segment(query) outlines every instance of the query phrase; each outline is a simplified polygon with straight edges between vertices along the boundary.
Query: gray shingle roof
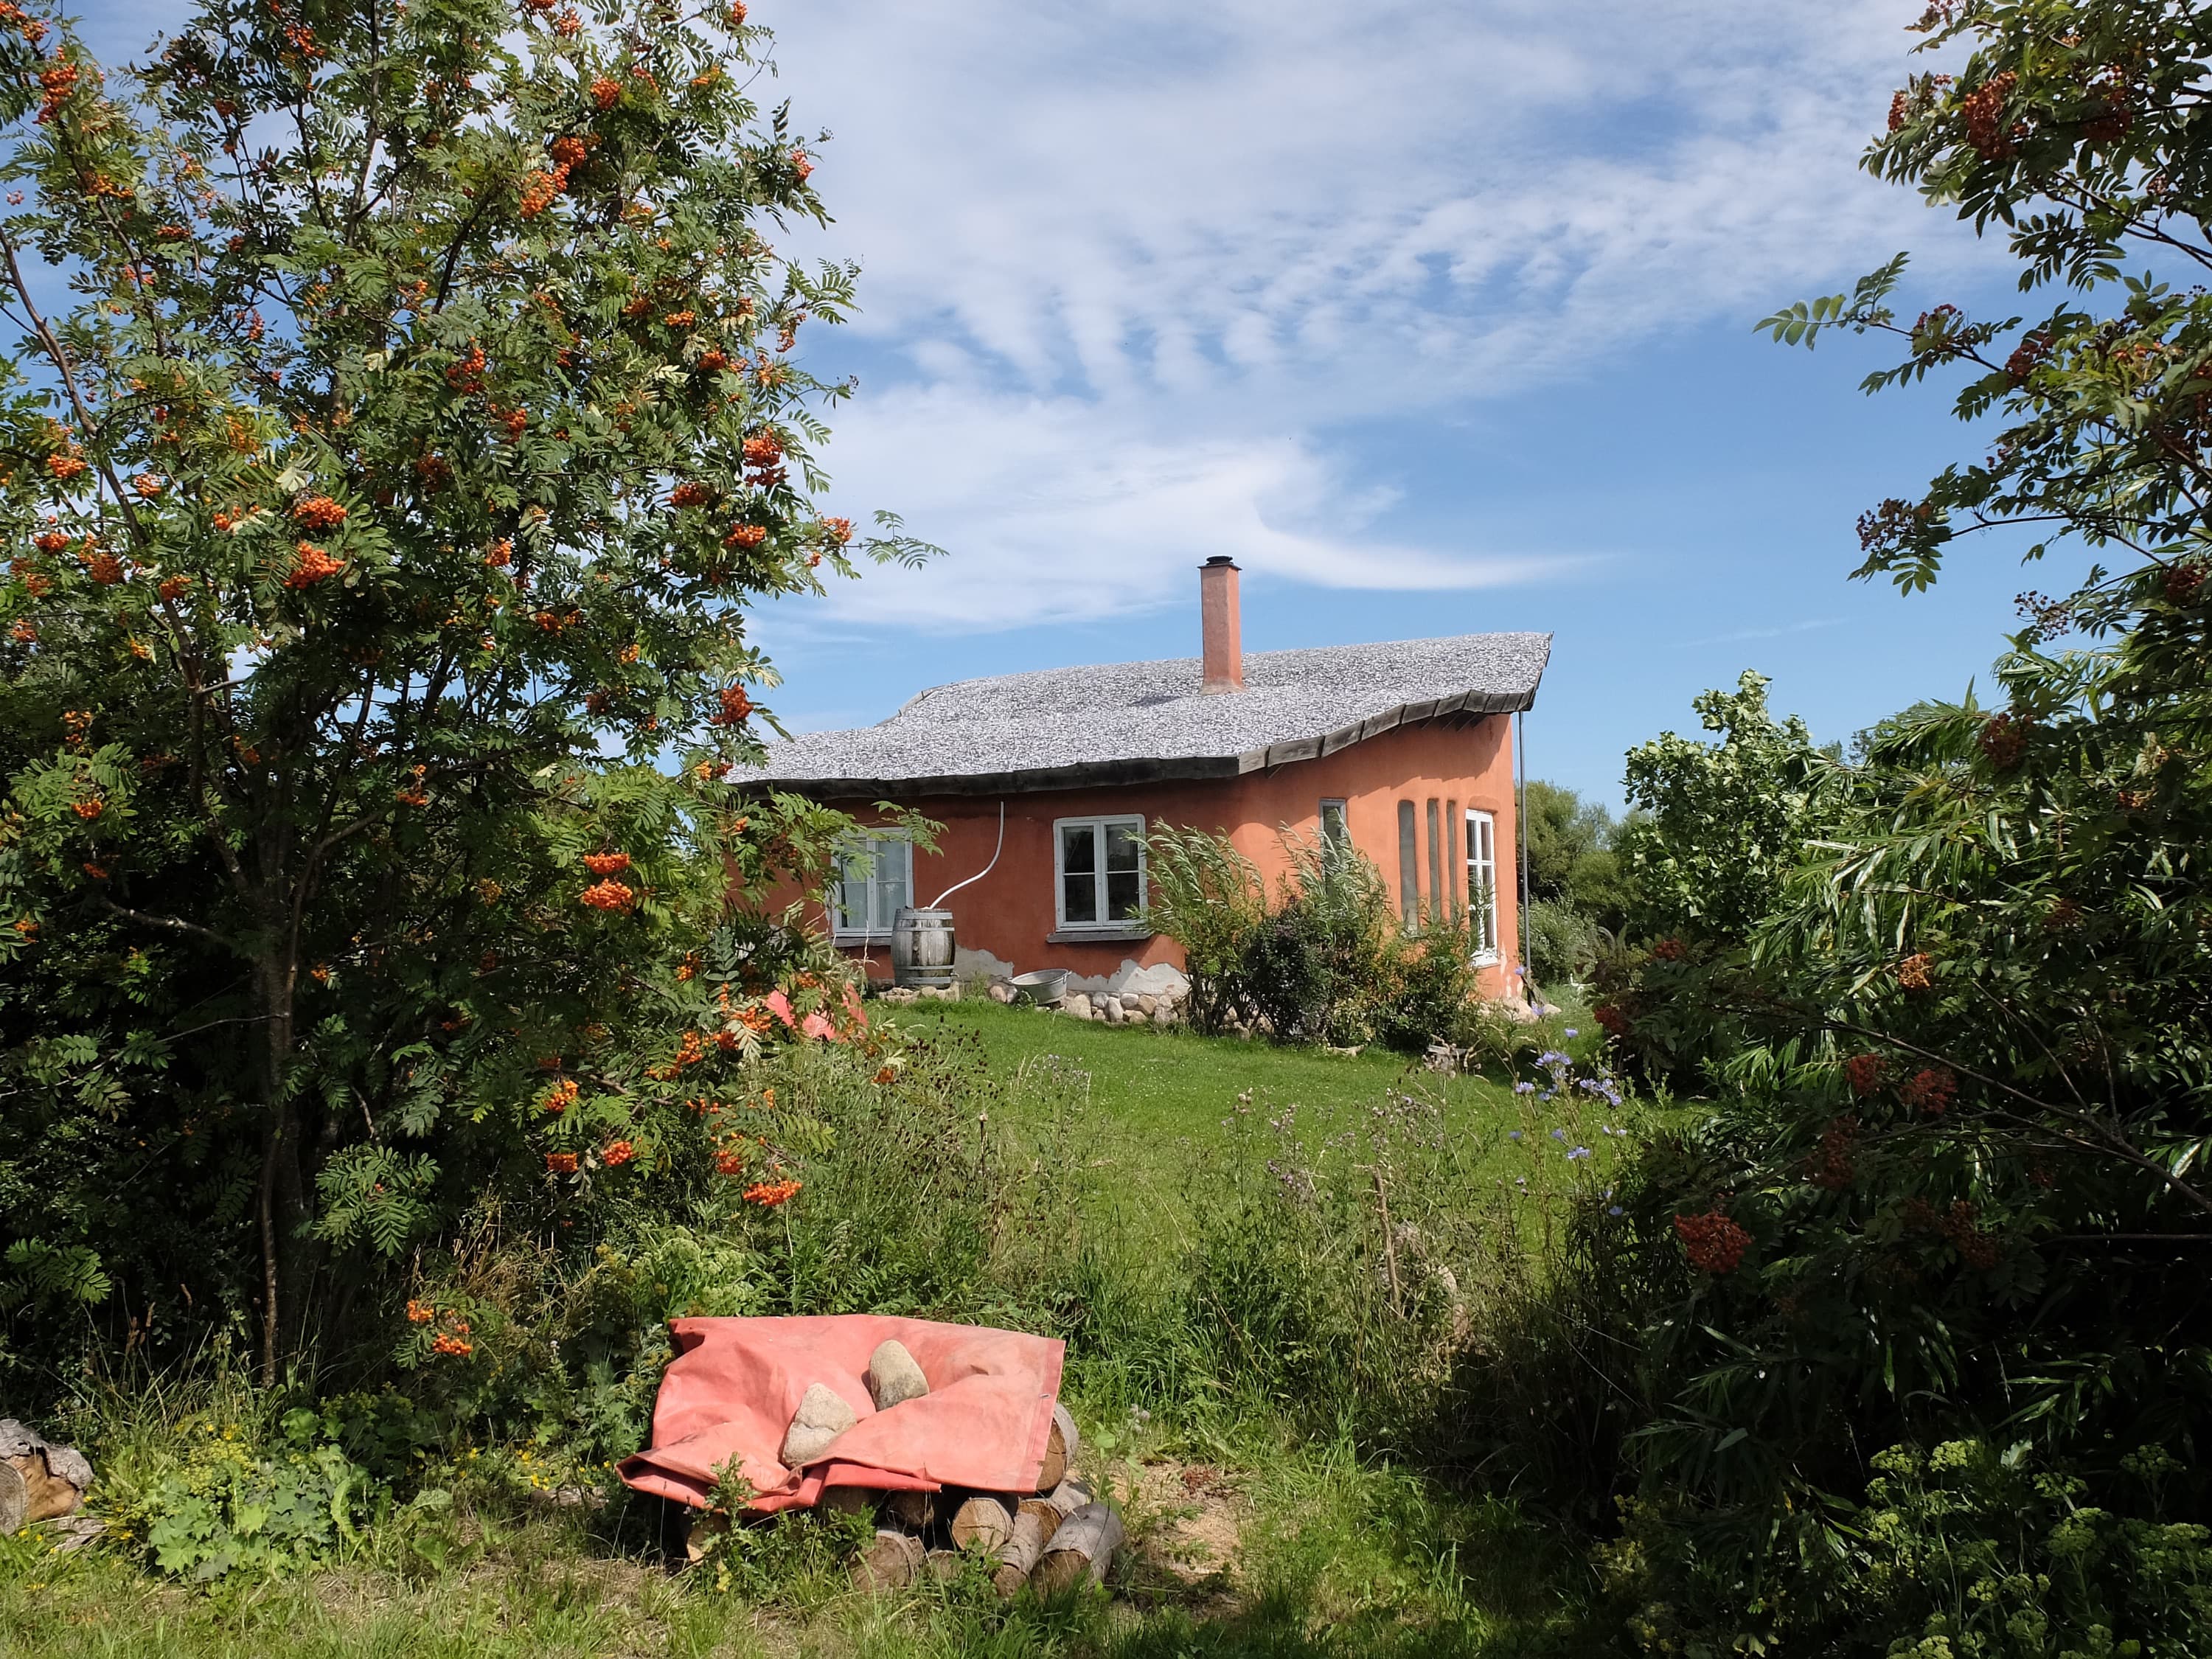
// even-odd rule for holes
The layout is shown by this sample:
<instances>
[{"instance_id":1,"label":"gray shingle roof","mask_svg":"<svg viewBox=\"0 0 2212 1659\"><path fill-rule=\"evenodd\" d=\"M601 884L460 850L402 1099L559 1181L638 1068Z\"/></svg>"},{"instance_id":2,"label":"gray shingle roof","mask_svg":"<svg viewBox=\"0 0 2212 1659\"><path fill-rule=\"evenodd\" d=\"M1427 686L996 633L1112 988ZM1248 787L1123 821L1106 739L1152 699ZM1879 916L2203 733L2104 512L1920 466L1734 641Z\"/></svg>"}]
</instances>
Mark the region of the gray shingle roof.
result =
<instances>
[{"instance_id":1,"label":"gray shingle roof","mask_svg":"<svg viewBox=\"0 0 2212 1659\"><path fill-rule=\"evenodd\" d=\"M1054 669L958 682L923 691L889 719L870 728L810 734L770 744L757 781L829 798L1023 792L1104 783L1229 776L1328 754L1408 722L1450 714L1509 712L1530 708L1549 654L1551 635L1505 633L1247 654L1241 692L1202 694L1198 658Z\"/></svg>"}]
</instances>

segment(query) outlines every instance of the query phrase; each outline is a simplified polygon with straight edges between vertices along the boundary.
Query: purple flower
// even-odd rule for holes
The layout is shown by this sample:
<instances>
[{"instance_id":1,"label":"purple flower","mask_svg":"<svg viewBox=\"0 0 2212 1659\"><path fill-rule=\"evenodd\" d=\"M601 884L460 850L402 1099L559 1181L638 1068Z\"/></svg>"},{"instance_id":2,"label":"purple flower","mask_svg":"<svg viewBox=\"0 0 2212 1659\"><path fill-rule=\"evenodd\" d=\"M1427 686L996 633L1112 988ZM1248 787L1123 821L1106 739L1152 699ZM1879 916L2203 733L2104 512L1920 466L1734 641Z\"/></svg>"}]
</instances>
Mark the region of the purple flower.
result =
<instances>
[{"instance_id":1,"label":"purple flower","mask_svg":"<svg viewBox=\"0 0 2212 1659\"><path fill-rule=\"evenodd\" d=\"M1564 1032L1564 1036L1568 1039L1573 1039L1579 1035L1578 1030L1572 1028L1566 1028Z\"/></svg>"},{"instance_id":2,"label":"purple flower","mask_svg":"<svg viewBox=\"0 0 2212 1659\"><path fill-rule=\"evenodd\" d=\"M1586 1146L1576 1146L1566 1154L1568 1161L1573 1161L1591 1157L1590 1150Z\"/></svg>"}]
</instances>

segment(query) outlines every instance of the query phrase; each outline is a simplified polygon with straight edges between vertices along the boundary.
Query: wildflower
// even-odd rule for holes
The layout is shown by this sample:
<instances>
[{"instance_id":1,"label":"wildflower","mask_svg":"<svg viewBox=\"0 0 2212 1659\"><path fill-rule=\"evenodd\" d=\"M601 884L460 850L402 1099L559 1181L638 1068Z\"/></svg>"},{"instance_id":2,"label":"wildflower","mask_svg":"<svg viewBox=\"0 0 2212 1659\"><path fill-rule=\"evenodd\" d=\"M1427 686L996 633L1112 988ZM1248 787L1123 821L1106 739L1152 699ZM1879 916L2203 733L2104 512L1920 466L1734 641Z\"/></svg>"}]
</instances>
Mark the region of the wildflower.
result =
<instances>
[{"instance_id":1,"label":"wildflower","mask_svg":"<svg viewBox=\"0 0 2212 1659\"><path fill-rule=\"evenodd\" d=\"M1618 1218L1625 1214L1624 1207L1616 1204L1608 1206L1607 1212L1610 1217Z\"/></svg>"},{"instance_id":2,"label":"wildflower","mask_svg":"<svg viewBox=\"0 0 2212 1659\"><path fill-rule=\"evenodd\" d=\"M572 1152L550 1152L545 1155L546 1168L556 1175L576 1173L579 1163L578 1155Z\"/></svg>"},{"instance_id":3,"label":"wildflower","mask_svg":"<svg viewBox=\"0 0 2212 1659\"><path fill-rule=\"evenodd\" d=\"M1566 1155L1567 1160L1571 1162L1589 1158L1591 1155L1590 1150L1586 1146L1576 1146L1569 1151Z\"/></svg>"},{"instance_id":4,"label":"wildflower","mask_svg":"<svg viewBox=\"0 0 2212 1659\"><path fill-rule=\"evenodd\" d=\"M1507 1131L1507 1137L1510 1141L1518 1142L1523 1138L1522 1131L1516 1129Z\"/></svg>"},{"instance_id":5,"label":"wildflower","mask_svg":"<svg viewBox=\"0 0 2212 1659\"><path fill-rule=\"evenodd\" d=\"M1564 1030L1563 1035L1565 1039L1575 1039L1579 1034L1578 1029L1568 1028Z\"/></svg>"},{"instance_id":6,"label":"wildflower","mask_svg":"<svg viewBox=\"0 0 2212 1659\"><path fill-rule=\"evenodd\" d=\"M625 910L635 901L635 890L626 884L610 879L600 881L588 888L580 896L580 902L589 907L607 912Z\"/></svg>"},{"instance_id":7,"label":"wildflower","mask_svg":"<svg viewBox=\"0 0 2212 1659\"><path fill-rule=\"evenodd\" d=\"M601 1161L607 1167L617 1167L632 1160L636 1153L633 1143L627 1139L617 1139L608 1144L601 1152Z\"/></svg>"},{"instance_id":8,"label":"wildflower","mask_svg":"<svg viewBox=\"0 0 2212 1659\"><path fill-rule=\"evenodd\" d=\"M1567 1133L1564 1128L1556 1127L1550 1132L1551 1138L1563 1142L1567 1139Z\"/></svg>"},{"instance_id":9,"label":"wildflower","mask_svg":"<svg viewBox=\"0 0 2212 1659\"><path fill-rule=\"evenodd\" d=\"M631 868L631 860L627 852L614 852L583 855L582 863L592 874L604 878L618 874Z\"/></svg>"},{"instance_id":10,"label":"wildflower","mask_svg":"<svg viewBox=\"0 0 2212 1659\"><path fill-rule=\"evenodd\" d=\"M1692 1265L1704 1271L1718 1275L1734 1271L1751 1241L1748 1233L1722 1212L1716 1210L1696 1216L1675 1215L1674 1226Z\"/></svg>"}]
</instances>

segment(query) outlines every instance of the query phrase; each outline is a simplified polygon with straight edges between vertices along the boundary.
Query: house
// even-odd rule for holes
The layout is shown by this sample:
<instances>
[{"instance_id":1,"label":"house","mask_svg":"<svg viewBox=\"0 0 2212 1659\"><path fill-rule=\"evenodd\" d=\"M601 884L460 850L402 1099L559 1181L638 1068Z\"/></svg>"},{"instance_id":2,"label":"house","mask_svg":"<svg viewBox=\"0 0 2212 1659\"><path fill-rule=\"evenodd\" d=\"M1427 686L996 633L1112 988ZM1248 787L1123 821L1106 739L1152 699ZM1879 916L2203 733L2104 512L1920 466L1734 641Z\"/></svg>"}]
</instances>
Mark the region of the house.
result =
<instances>
[{"instance_id":1,"label":"house","mask_svg":"<svg viewBox=\"0 0 2212 1659\"><path fill-rule=\"evenodd\" d=\"M1182 984L1179 947L1145 927L1146 834L1168 823L1225 830L1272 884L1286 870L1284 830L1346 838L1384 872L1410 924L1443 907L1474 907L1484 992L1502 997L1518 985L1515 714L1531 707L1551 648L1549 635L1517 632L1243 654L1237 565L1216 556L1200 568L1202 656L1192 659L1056 669L957 682L925 691L876 726L805 735L769 745L760 781L845 807L865 823L883 822L874 804L889 800L943 824L934 854L921 855L896 836L872 837L830 896L827 921L839 945L886 978L892 914L989 871L950 896L963 975L1067 968L1078 989L1158 993Z\"/></svg>"}]
</instances>

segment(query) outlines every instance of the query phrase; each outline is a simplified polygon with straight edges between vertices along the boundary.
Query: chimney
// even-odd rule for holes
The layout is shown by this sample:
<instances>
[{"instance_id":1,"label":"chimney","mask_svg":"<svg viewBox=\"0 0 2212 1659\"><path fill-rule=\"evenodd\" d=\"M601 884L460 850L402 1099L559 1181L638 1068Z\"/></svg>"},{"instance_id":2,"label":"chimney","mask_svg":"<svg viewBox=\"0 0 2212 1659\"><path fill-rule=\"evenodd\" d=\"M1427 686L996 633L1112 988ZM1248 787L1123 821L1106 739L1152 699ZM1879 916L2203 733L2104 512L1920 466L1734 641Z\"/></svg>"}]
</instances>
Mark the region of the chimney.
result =
<instances>
[{"instance_id":1,"label":"chimney","mask_svg":"<svg viewBox=\"0 0 2212 1659\"><path fill-rule=\"evenodd\" d=\"M1214 556L1200 567L1202 638L1202 692L1235 692L1243 688L1238 584L1239 568L1229 556Z\"/></svg>"}]
</instances>

